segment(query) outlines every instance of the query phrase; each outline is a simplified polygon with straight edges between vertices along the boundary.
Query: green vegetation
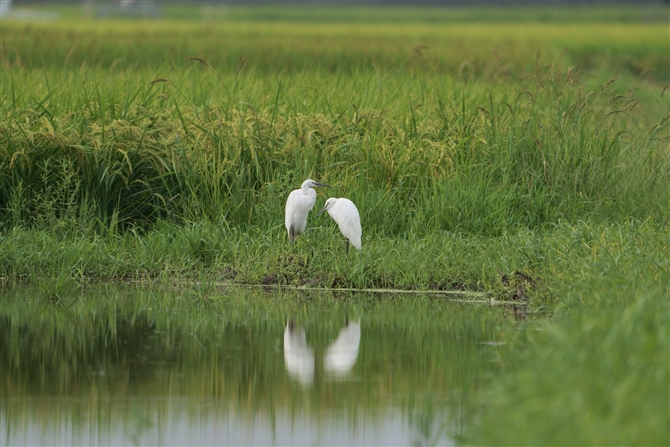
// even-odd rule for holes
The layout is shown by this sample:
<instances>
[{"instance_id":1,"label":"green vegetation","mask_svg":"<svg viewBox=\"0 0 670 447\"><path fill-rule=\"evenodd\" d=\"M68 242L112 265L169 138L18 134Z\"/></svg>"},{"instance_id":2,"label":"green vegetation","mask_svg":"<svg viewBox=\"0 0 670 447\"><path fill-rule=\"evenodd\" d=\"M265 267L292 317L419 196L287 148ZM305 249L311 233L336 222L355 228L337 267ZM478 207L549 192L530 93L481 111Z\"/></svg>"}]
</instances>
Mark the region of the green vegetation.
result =
<instances>
[{"instance_id":1,"label":"green vegetation","mask_svg":"<svg viewBox=\"0 0 670 447\"><path fill-rule=\"evenodd\" d=\"M668 309L670 233L669 57L666 21L641 25L645 12L631 6L623 21L614 8L609 19L577 20L567 12L556 22L520 17L524 23L494 23L492 15L476 20L474 10L413 10L407 23L390 10L363 26L343 15L332 22L285 21L282 10L268 8L266 17L223 21L103 21L3 22L0 117L0 277L3 284L42 283L45 296L57 301L71 285L128 278L165 283L186 281L357 288L464 289L523 303L508 315L532 320L509 345L503 379L496 378L479 427L464 440L481 443L579 443L668 444ZM362 211L363 251L345 257L343 240L328 217L308 219L308 230L291 248L282 225L285 196L308 177L334 185L317 200L317 207L329 196L349 196ZM251 13L231 8L228 18ZM667 7L658 7L656 17L667 16Z\"/></svg>"},{"instance_id":2,"label":"green vegetation","mask_svg":"<svg viewBox=\"0 0 670 447\"><path fill-rule=\"evenodd\" d=\"M562 320L560 325L541 325L546 332L531 341L537 348L521 356L519 368L493 385L494 390L487 397L491 405L480 425L471 431L472 441L477 444L496 445L570 445L586 440L593 445L667 445L670 423L668 418L669 368L668 293L663 291L640 291L631 296L633 303L625 307L603 307L596 312L576 313Z\"/></svg>"},{"instance_id":3,"label":"green vegetation","mask_svg":"<svg viewBox=\"0 0 670 447\"><path fill-rule=\"evenodd\" d=\"M595 445L667 445L670 434L670 415L668 411L668 397L670 389L670 256L670 234L667 229L648 239L645 230L620 227L614 232L599 234L591 228L582 227L575 232L574 244L569 251L555 254L558 267L548 278L550 289L561 298L552 321L537 321L519 334L519 344L512 344L507 355L509 366L504 377L492 379L492 389L480 397L487 410L481 423L470 429L466 439L475 444L544 445L590 444ZM581 259L579 268L565 268L576 259ZM527 352L518 353L519 346L530 347Z\"/></svg>"},{"instance_id":4,"label":"green vegetation","mask_svg":"<svg viewBox=\"0 0 670 447\"><path fill-rule=\"evenodd\" d=\"M211 26L186 22L142 24L140 32L136 22L25 25L10 22L5 25L5 54L0 142L0 224L12 249L4 250L0 273L6 282L76 271L79 280L121 277L200 276L203 270L229 272L244 282L258 282L276 275L279 283L417 288L463 285L480 290L494 288L501 275L521 271L534 277L542 274L536 259L511 256L509 248L473 259L466 250L473 243L483 248L501 238L513 247L528 234L550 240L580 221L606 229L632 220L665 228L670 203L667 110L662 85L630 69L646 62L662 71L668 57L660 43L665 27L645 27L636 34L608 24L603 42L633 56L643 45L647 52L627 65L612 57L610 65L589 73L561 58L545 27L528 27L520 39L515 27L500 25L496 33L478 24L456 30L410 26L397 36L391 24L366 29L362 36L349 36L347 26L238 25L209 37ZM341 240L329 219L310 219L308 232L298 244L295 263L288 257L282 217L284 198L308 176L333 184L327 195L351 197L362 212L366 263L349 263L336 252L328 263L322 262L324 248ZM21 241L60 240L68 255L51 261L31 262L34 256L48 259L55 251L30 248ZM212 49L226 40L229 70L204 65L223 54ZM309 50L299 45L310 32L324 37ZM454 33L470 36L467 46L450 45ZM241 29L258 40L228 39ZM186 245L170 246L175 232L184 235ZM385 253L395 245L405 255L399 259ZM570 34L576 49L587 40ZM272 47L275 43L291 54L285 58ZM440 270L426 267L433 259L442 263ZM588 59L597 62L602 55L593 51ZM279 70L277 60L294 61ZM274 33L283 37L263 46ZM18 248L39 254L25 257ZM502 257L485 266L486 257ZM206 59L181 60L190 55ZM416 44L430 42L430 50Z\"/></svg>"}]
</instances>

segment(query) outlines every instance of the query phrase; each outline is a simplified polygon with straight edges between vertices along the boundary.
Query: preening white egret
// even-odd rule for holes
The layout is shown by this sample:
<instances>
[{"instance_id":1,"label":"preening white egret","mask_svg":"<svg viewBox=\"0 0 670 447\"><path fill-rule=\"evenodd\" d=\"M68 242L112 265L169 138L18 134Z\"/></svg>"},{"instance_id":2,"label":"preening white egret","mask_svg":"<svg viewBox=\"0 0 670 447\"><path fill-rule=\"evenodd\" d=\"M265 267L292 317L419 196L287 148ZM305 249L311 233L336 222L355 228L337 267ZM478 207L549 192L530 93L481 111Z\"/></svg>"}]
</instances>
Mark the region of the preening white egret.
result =
<instances>
[{"instance_id":1,"label":"preening white egret","mask_svg":"<svg viewBox=\"0 0 670 447\"><path fill-rule=\"evenodd\" d=\"M316 201L316 192L312 187L329 187L329 185L319 183L313 180L309 179L303 182L300 189L295 190L290 193L286 203L285 212L285 225L291 242L294 242L297 236L304 232L306 227L308 214L312 209Z\"/></svg>"},{"instance_id":2,"label":"preening white egret","mask_svg":"<svg viewBox=\"0 0 670 447\"><path fill-rule=\"evenodd\" d=\"M359 213L353 202L345 198L329 198L326 202L323 208L317 215L317 218L322 212L327 210L332 219L337 223L341 232L351 243L356 249L361 250L361 240L362 232ZM347 253L348 251L348 243L347 245Z\"/></svg>"}]
</instances>

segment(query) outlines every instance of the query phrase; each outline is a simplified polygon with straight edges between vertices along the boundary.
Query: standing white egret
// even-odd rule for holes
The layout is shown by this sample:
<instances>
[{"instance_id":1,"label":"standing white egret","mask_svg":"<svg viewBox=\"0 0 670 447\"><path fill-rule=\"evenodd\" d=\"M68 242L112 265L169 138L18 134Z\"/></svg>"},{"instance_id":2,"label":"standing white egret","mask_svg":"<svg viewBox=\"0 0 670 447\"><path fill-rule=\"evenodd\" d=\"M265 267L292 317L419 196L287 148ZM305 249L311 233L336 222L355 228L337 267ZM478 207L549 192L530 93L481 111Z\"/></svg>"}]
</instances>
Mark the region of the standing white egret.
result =
<instances>
[{"instance_id":1,"label":"standing white egret","mask_svg":"<svg viewBox=\"0 0 670 447\"><path fill-rule=\"evenodd\" d=\"M361 250L361 240L362 232L359 213L353 202L345 198L329 198L326 202L323 208L317 215L317 218L322 212L327 210L332 219L337 223L341 232L351 243L356 249ZM349 247L347 243L347 252Z\"/></svg>"},{"instance_id":2,"label":"standing white egret","mask_svg":"<svg viewBox=\"0 0 670 447\"><path fill-rule=\"evenodd\" d=\"M304 232L306 227L308 214L312 209L316 201L316 192L312 187L329 187L329 185L319 183L313 180L309 179L303 182L300 189L295 190L290 193L286 203L285 212L285 225L291 242L294 242L297 236Z\"/></svg>"}]
</instances>

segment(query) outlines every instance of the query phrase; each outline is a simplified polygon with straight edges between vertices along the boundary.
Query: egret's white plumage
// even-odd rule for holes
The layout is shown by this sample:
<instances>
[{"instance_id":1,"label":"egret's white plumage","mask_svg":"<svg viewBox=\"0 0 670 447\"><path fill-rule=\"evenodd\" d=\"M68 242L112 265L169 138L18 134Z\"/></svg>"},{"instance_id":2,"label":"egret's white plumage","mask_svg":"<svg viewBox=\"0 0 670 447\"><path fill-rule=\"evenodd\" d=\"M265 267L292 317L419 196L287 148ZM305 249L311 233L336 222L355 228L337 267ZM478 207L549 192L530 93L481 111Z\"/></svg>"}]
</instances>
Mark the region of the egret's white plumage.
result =
<instances>
[{"instance_id":1,"label":"egret's white plumage","mask_svg":"<svg viewBox=\"0 0 670 447\"><path fill-rule=\"evenodd\" d=\"M285 225L291 242L294 242L297 236L304 232L306 227L308 214L312 209L316 201L316 192L312 187L328 187L329 185L319 183L313 180L309 179L303 182L300 189L295 190L290 193L286 203L285 212Z\"/></svg>"},{"instance_id":2,"label":"egret's white plumage","mask_svg":"<svg viewBox=\"0 0 670 447\"><path fill-rule=\"evenodd\" d=\"M351 243L356 249L361 250L361 240L362 232L359 213L353 202L345 198L329 198L326 202L323 208L317 215L317 218L322 212L327 210L332 219L337 223L341 232Z\"/></svg>"}]
</instances>

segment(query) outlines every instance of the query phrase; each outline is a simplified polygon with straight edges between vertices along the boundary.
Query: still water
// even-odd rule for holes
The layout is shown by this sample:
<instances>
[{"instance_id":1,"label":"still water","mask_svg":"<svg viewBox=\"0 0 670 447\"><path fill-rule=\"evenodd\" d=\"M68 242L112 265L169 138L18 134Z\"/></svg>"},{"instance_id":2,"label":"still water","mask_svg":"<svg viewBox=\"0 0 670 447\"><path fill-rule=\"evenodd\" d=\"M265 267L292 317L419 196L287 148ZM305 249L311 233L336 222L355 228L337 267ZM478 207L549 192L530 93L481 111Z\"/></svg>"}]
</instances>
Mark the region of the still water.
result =
<instances>
[{"instance_id":1,"label":"still water","mask_svg":"<svg viewBox=\"0 0 670 447\"><path fill-rule=\"evenodd\" d=\"M498 309L437 299L359 294L297 293L239 290L153 290L149 288L101 286L83 291L73 291L57 300L45 300L41 290L3 290L0 305L0 445L449 445L457 443L464 428L477 416L474 396L496 368L505 320Z\"/></svg>"}]
</instances>

